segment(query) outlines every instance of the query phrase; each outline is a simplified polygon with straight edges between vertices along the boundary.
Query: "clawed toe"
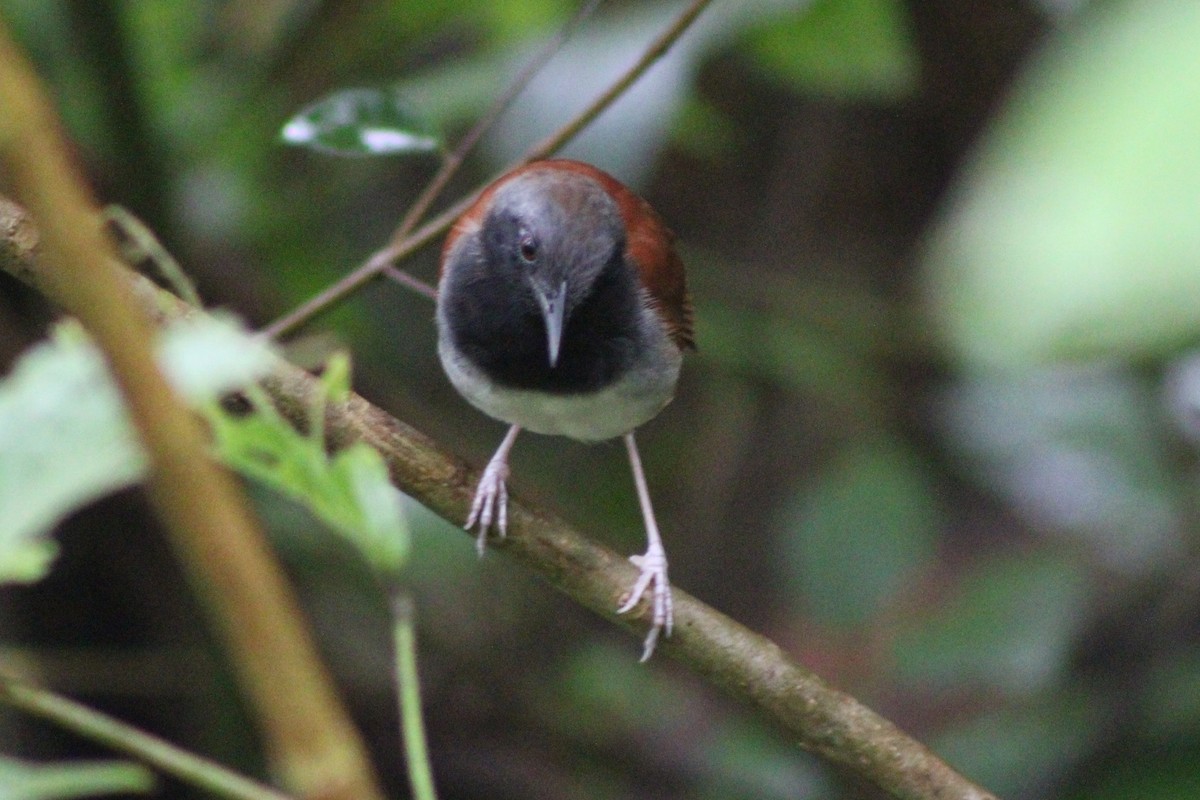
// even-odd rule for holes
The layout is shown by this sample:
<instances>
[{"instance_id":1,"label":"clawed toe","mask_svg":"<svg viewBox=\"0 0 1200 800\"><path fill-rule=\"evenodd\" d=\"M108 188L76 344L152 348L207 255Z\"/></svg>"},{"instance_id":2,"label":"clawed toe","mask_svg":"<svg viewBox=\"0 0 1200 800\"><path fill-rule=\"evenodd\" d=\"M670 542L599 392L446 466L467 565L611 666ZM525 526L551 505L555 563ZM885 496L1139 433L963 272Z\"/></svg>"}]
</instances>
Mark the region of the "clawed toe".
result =
<instances>
[{"instance_id":1,"label":"clawed toe","mask_svg":"<svg viewBox=\"0 0 1200 800\"><path fill-rule=\"evenodd\" d=\"M521 429L519 425L512 425L486 467L477 487L469 514L464 528L469 531L478 525L479 529L476 543L478 554L482 557L486 547L488 534L494 523L500 538L504 538L507 533L507 493L506 482L509 475L508 455Z\"/></svg>"},{"instance_id":2,"label":"clawed toe","mask_svg":"<svg viewBox=\"0 0 1200 800\"><path fill-rule=\"evenodd\" d=\"M507 494L506 481L508 470L507 464L494 462L489 464L479 482L465 526L465 530L473 530L478 524L477 550L481 558L485 551L489 531L493 529L493 524L501 539L507 535Z\"/></svg>"},{"instance_id":3,"label":"clawed toe","mask_svg":"<svg viewBox=\"0 0 1200 800\"><path fill-rule=\"evenodd\" d=\"M643 654L640 660L644 662L648 660L655 650L660 634L671 635L673 624L673 602L667 572L667 564L665 553L660 549L651 548L646 554L631 556L630 561L640 568L640 573L626 600L616 611L623 614L633 610L649 590L651 628L644 641Z\"/></svg>"}]
</instances>

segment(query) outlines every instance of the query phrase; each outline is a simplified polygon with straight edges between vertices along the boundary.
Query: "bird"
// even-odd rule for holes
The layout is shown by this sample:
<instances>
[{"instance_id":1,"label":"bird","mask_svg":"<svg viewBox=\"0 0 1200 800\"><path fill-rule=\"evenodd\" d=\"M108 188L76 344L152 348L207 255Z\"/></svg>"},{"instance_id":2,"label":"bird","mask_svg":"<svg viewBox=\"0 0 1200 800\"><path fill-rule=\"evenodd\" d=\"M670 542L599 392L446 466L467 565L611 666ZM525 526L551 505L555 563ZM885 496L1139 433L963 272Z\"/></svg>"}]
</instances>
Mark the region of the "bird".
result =
<instances>
[{"instance_id":1,"label":"bird","mask_svg":"<svg viewBox=\"0 0 1200 800\"><path fill-rule=\"evenodd\" d=\"M654 417L673 399L684 353L695 349L692 303L673 232L647 202L608 173L581 161L549 158L518 167L488 185L452 227L442 248L436 314L439 359L452 385L475 409L510 426L483 472L464 528L478 528L477 549L482 556L492 528L501 539L507 534L509 455L521 430L590 442L623 438L646 531L647 551L630 558L640 573L616 613L628 613L647 597L651 624L643 644L642 662L651 658L661 633L670 636L674 617L666 555L633 431Z\"/></svg>"}]
</instances>

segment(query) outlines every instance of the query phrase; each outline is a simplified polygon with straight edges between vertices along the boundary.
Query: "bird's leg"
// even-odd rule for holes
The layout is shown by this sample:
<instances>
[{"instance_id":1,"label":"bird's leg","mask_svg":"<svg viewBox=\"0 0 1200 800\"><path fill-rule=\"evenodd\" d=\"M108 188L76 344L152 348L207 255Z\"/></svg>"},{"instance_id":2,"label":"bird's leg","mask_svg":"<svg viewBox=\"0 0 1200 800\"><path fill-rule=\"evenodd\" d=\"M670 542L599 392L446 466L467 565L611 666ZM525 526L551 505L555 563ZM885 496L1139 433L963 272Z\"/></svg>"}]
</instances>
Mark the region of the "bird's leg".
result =
<instances>
[{"instance_id":1,"label":"bird's leg","mask_svg":"<svg viewBox=\"0 0 1200 800\"><path fill-rule=\"evenodd\" d=\"M506 535L507 521L507 494L506 483L509 473L508 456L521 429L518 425L512 425L487 465L477 487L465 528L470 531L478 522L477 550L481 558L484 553L488 534L494 520L501 539Z\"/></svg>"},{"instance_id":2,"label":"bird's leg","mask_svg":"<svg viewBox=\"0 0 1200 800\"><path fill-rule=\"evenodd\" d=\"M633 586L626 602L617 609L617 613L626 613L634 608L646 593L650 591L651 619L651 628L645 640L641 661L645 662L652 655L661 632L670 637L673 623L673 604L667 572L667 559L655 518L640 458L632 431L624 436L647 534L648 546L645 554L632 556L630 560L640 569L640 574Z\"/></svg>"}]
</instances>

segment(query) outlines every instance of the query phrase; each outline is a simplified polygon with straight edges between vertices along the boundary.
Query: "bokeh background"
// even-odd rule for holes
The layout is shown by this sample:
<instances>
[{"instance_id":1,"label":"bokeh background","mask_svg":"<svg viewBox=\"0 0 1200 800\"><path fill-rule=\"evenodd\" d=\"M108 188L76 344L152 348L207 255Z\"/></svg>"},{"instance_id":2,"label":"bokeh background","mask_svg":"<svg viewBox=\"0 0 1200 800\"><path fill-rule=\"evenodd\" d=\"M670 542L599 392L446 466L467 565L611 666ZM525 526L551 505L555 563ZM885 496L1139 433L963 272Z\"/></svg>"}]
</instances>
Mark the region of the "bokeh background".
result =
<instances>
[{"instance_id":1,"label":"bokeh background","mask_svg":"<svg viewBox=\"0 0 1200 800\"><path fill-rule=\"evenodd\" d=\"M1200 6L1168 0L718 0L662 63L565 153L594 162L639 189L677 231L695 297L699 353L689 359L676 401L639 435L676 585L779 642L794 657L897 722L978 782L1007 798L1200 798L1200 560L1197 553L1195 436L1200 435L1200 371L1189 350L1200 337ZM144 218L197 281L206 300L264 326L355 266L385 241L438 162L437 155L353 159L284 146L278 131L297 110L336 88L395 85L453 143L575 6L563 0L216 1L0 0L0 10L50 86L96 193ZM469 537L414 507L416 546L407 578L418 601L423 692L442 798L847 798L879 795L807 755L662 656L638 666L638 644L494 553L477 560ZM47 580L0 594L0 643L52 686L231 765L261 774L263 761L228 672L138 491L125 492L79 511L58 530L63 552ZM391 792L404 797L384 603L357 557L293 504L250 486ZM380 280L302 329L291 352L310 363L336 345L352 351L359 392L481 465L504 430L460 401L439 371L429 300ZM471 157L443 202L457 198L567 119L625 66L680 8L675 2L613 0L602 4ZM622 552L640 552L643 533L622 447L586 446L528 435L514 451L514 489ZM0 364L42 336L52 312L33 294L0 275ZM3 753L44 759L99 751L42 724L0 713ZM401 266L433 281L436 247ZM170 784L163 796L199 796Z\"/></svg>"}]
</instances>

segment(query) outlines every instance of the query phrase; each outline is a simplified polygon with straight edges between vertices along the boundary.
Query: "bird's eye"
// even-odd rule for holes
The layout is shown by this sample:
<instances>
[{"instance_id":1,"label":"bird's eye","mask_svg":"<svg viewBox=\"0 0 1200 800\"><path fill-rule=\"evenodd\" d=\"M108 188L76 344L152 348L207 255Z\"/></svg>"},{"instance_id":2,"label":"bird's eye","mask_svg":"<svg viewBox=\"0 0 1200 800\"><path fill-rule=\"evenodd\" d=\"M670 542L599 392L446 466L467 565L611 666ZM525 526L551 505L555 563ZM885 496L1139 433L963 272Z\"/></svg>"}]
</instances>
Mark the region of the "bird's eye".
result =
<instances>
[{"instance_id":1,"label":"bird's eye","mask_svg":"<svg viewBox=\"0 0 1200 800\"><path fill-rule=\"evenodd\" d=\"M533 264L537 258L538 252L538 244L535 238L527 232L521 235L518 245L519 254L521 259L527 264Z\"/></svg>"}]
</instances>

